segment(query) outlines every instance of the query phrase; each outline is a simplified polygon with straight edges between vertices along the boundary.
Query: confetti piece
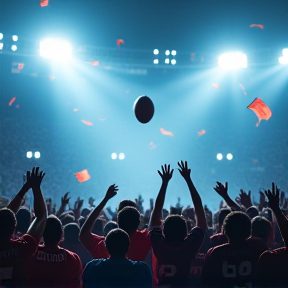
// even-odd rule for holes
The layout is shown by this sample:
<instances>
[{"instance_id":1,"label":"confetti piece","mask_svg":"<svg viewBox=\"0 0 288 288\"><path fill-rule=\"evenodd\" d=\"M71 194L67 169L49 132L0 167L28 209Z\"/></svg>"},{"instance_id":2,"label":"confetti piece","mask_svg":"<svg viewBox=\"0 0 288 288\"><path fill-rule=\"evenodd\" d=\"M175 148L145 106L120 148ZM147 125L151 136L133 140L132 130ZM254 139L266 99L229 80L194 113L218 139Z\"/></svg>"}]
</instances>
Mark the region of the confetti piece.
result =
<instances>
[{"instance_id":1,"label":"confetti piece","mask_svg":"<svg viewBox=\"0 0 288 288\"><path fill-rule=\"evenodd\" d=\"M19 108L21 106L18 104L14 107Z\"/></svg>"},{"instance_id":2,"label":"confetti piece","mask_svg":"<svg viewBox=\"0 0 288 288\"><path fill-rule=\"evenodd\" d=\"M75 173L75 176L79 182L84 182L90 179L92 177L89 174L88 170L86 169L80 172Z\"/></svg>"},{"instance_id":3,"label":"confetti piece","mask_svg":"<svg viewBox=\"0 0 288 288\"><path fill-rule=\"evenodd\" d=\"M40 2L40 6L43 7L44 7L48 6L49 2L49 0L41 0Z\"/></svg>"},{"instance_id":4,"label":"confetti piece","mask_svg":"<svg viewBox=\"0 0 288 288\"><path fill-rule=\"evenodd\" d=\"M73 111L76 112L80 109L77 108L74 108Z\"/></svg>"},{"instance_id":5,"label":"confetti piece","mask_svg":"<svg viewBox=\"0 0 288 288\"><path fill-rule=\"evenodd\" d=\"M264 29L264 25L258 24L252 24L251 23L250 28L256 27L262 29Z\"/></svg>"},{"instance_id":6,"label":"confetti piece","mask_svg":"<svg viewBox=\"0 0 288 288\"><path fill-rule=\"evenodd\" d=\"M239 86L243 91L244 95L247 96L247 91L246 93L244 85L240 83Z\"/></svg>"},{"instance_id":7,"label":"confetti piece","mask_svg":"<svg viewBox=\"0 0 288 288\"><path fill-rule=\"evenodd\" d=\"M268 120L272 116L272 112L268 106L260 99L259 98L255 98L254 100L247 108L252 110L256 114L258 118L258 122L256 123L256 127L258 127L262 119L263 120Z\"/></svg>"},{"instance_id":8,"label":"confetti piece","mask_svg":"<svg viewBox=\"0 0 288 288\"><path fill-rule=\"evenodd\" d=\"M24 68L25 64L23 63L18 63L18 70L22 70Z\"/></svg>"},{"instance_id":9,"label":"confetti piece","mask_svg":"<svg viewBox=\"0 0 288 288\"><path fill-rule=\"evenodd\" d=\"M152 142L150 142L149 145L150 149L155 149L157 146Z\"/></svg>"},{"instance_id":10,"label":"confetti piece","mask_svg":"<svg viewBox=\"0 0 288 288\"><path fill-rule=\"evenodd\" d=\"M89 126L93 126L93 123L85 120L81 120L82 122L83 123Z\"/></svg>"},{"instance_id":11,"label":"confetti piece","mask_svg":"<svg viewBox=\"0 0 288 288\"><path fill-rule=\"evenodd\" d=\"M219 90L220 89L220 85L215 83L213 83L212 86L217 89Z\"/></svg>"},{"instance_id":12,"label":"confetti piece","mask_svg":"<svg viewBox=\"0 0 288 288\"><path fill-rule=\"evenodd\" d=\"M166 131L162 128L160 128L160 132L164 135L170 136L174 136L174 134L172 132L168 131Z\"/></svg>"},{"instance_id":13,"label":"confetti piece","mask_svg":"<svg viewBox=\"0 0 288 288\"><path fill-rule=\"evenodd\" d=\"M99 61L94 61L90 63L93 65L91 66L99 66Z\"/></svg>"},{"instance_id":14,"label":"confetti piece","mask_svg":"<svg viewBox=\"0 0 288 288\"><path fill-rule=\"evenodd\" d=\"M118 47L122 44L124 44L124 40L122 39L118 39L117 41L117 45Z\"/></svg>"},{"instance_id":15,"label":"confetti piece","mask_svg":"<svg viewBox=\"0 0 288 288\"><path fill-rule=\"evenodd\" d=\"M10 106L15 102L16 98L17 97L14 97L10 100L9 105Z\"/></svg>"},{"instance_id":16,"label":"confetti piece","mask_svg":"<svg viewBox=\"0 0 288 288\"><path fill-rule=\"evenodd\" d=\"M107 119L104 117L98 117L98 120L101 121L103 121Z\"/></svg>"},{"instance_id":17,"label":"confetti piece","mask_svg":"<svg viewBox=\"0 0 288 288\"><path fill-rule=\"evenodd\" d=\"M205 134L207 132L204 130L202 130L197 133L199 137L200 136L201 136Z\"/></svg>"}]
</instances>

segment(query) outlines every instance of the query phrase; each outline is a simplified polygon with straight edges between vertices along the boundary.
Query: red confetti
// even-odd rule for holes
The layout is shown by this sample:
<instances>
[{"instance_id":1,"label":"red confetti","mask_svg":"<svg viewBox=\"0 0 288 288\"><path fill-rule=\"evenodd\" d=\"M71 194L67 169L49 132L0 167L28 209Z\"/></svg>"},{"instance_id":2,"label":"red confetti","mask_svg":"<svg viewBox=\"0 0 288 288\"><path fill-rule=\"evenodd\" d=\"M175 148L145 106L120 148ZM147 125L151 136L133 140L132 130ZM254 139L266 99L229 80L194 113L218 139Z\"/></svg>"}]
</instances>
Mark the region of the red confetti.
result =
<instances>
[{"instance_id":1,"label":"red confetti","mask_svg":"<svg viewBox=\"0 0 288 288\"><path fill-rule=\"evenodd\" d=\"M89 126L93 126L93 123L85 120L81 120L82 122L83 123Z\"/></svg>"},{"instance_id":2,"label":"red confetti","mask_svg":"<svg viewBox=\"0 0 288 288\"><path fill-rule=\"evenodd\" d=\"M162 128L160 128L160 132L164 135L170 136L174 136L174 134L172 132L168 131L166 131Z\"/></svg>"},{"instance_id":3,"label":"red confetti","mask_svg":"<svg viewBox=\"0 0 288 288\"><path fill-rule=\"evenodd\" d=\"M80 109L77 108L74 108L73 111L76 112Z\"/></svg>"},{"instance_id":4,"label":"red confetti","mask_svg":"<svg viewBox=\"0 0 288 288\"><path fill-rule=\"evenodd\" d=\"M101 121L103 121L107 119L104 117L98 117L98 120Z\"/></svg>"},{"instance_id":5,"label":"red confetti","mask_svg":"<svg viewBox=\"0 0 288 288\"><path fill-rule=\"evenodd\" d=\"M149 146L151 149L155 149L157 147L152 141L151 143L150 141Z\"/></svg>"},{"instance_id":6,"label":"red confetti","mask_svg":"<svg viewBox=\"0 0 288 288\"><path fill-rule=\"evenodd\" d=\"M200 136L201 136L205 134L207 132L204 130L202 130L197 133L199 137Z\"/></svg>"},{"instance_id":7,"label":"red confetti","mask_svg":"<svg viewBox=\"0 0 288 288\"><path fill-rule=\"evenodd\" d=\"M124 40L122 39L118 39L117 42L116 42L118 47L122 44L124 44Z\"/></svg>"},{"instance_id":8,"label":"red confetti","mask_svg":"<svg viewBox=\"0 0 288 288\"><path fill-rule=\"evenodd\" d=\"M18 70L22 70L24 68L25 64L23 63L18 63Z\"/></svg>"},{"instance_id":9,"label":"red confetti","mask_svg":"<svg viewBox=\"0 0 288 288\"><path fill-rule=\"evenodd\" d=\"M40 6L43 7L44 7L48 6L49 2L49 0L41 0L40 2Z\"/></svg>"},{"instance_id":10,"label":"red confetti","mask_svg":"<svg viewBox=\"0 0 288 288\"><path fill-rule=\"evenodd\" d=\"M80 172L75 173L75 175L78 181L80 182L84 182L90 179L92 177L89 174L88 170L86 169Z\"/></svg>"},{"instance_id":11,"label":"red confetti","mask_svg":"<svg viewBox=\"0 0 288 288\"><path fill-rule=\"evenodd\" d=\"M252 24L251 23L250 28L256 27L262 29L264 29L264 25L260 24Z\"/></svg>"},{"instance_id":12,"label":"red confetti","mask_svg":"<svg viewBox=\"0 0 288 288\"><path fill-rule=\"evenodd\" d=\"M17 97L14 97L10 100L9 105L10 106L15 102L16 98Z\"/></svg>"},{"instance_id":13,"label":"red confetti","mask_svg":"<svg viewBox=\"0 0 288 288\"><path fill-rule=\"evenodd\" d=\"M213 83L212 86L217 89L220 90L220 85L215 83Z\"/></svg>"},{"instance_id":14,"label":"red confetti","mask_svg":"<svg viewBox=\"0 0 288 288\"><path fill-rule=\"evenodd\" d=\"M259 98L255 98L255 99L247 108L252 110L256 114L258 118L258 123L257 121L256 126L260 126L259 125L262 119L263 120L268 120L272 116L272 112L270 108L260 99Z\"/></svg>"},{"instance_id":15,"label":"red confetti","mask_svg":"<svg viewBox=\"0 0 288 288\"><path fill-rule=\"evenodd\" d=\"M93 65L91 66L99 66L99 61L94 61L90 63Z\"/></svg>"}]
</instances>

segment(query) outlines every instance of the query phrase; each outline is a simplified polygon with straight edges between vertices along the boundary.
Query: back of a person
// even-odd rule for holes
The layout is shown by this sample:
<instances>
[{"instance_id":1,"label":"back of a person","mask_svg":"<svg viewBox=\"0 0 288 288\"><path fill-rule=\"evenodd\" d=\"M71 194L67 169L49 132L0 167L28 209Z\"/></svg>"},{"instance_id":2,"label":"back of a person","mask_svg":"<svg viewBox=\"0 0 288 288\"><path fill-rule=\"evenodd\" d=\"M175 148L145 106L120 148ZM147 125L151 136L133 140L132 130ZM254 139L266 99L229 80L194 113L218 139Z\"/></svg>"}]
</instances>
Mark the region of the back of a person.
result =
<instances>
[{"instance_id":1,"label":"back of a person","mask_svg":"<svg viewBox=\"0 0 288 288\"><path fill-rule=\"evenodd\" d=\"M54 248L42 246L39 246L38 249L30 260L28 267L29 282L32 287L77 287L80 273L82 267L80 259L78 255L70 251L60 247Z\"/></svg>"},{"instance_id":2,"label":"back of a person","mask_svg":"<svg viewBox=\"0 0 288 288\"><path fill-rule=\"evenodd\" d=\"M143 287L147 288L151 286L151 279L149 283L149 280L151 277L148 266L144 263L139 261L134 261L127 259L97 259L93 260L87 265L85 269L86 271L83 277L83 281L86 288L99 287L108 288L121 287L125 288L132 287L130 288Z\"/></svg>"},{"instance_id":3,"label":"back of a person","mask_svg":"<svg viewBox=\"0 0 288 288\"><path fill-rule=\"evenodd\" d=\"M248 287L254 283L257 271L259 257L263 251L260 247L259 249L247 241L240 244L226 244L212 248L208 252L205 257L205 264L202 272L202 278L207 287L232 287L236 286L243 287Z\"/></svg>"}]
</instances>

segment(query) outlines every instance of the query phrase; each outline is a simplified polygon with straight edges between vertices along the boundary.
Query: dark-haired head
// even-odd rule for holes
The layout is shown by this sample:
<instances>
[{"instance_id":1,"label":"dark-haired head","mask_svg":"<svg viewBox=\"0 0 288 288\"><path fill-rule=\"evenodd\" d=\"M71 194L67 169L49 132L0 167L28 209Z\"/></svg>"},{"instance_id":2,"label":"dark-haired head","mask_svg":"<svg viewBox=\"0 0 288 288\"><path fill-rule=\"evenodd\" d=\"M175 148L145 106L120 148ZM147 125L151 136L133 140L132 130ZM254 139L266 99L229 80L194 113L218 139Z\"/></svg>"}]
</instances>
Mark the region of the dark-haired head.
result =
<instances>
[{"instance_id":1,"label":"dark-haired head","mask_svg":"<svg viewBox=\"0 0 288 288\"><path fill-rule=\"evenodd\" d=\"M123 230L119 228L118 228L111 230L107 235L105 239L106 248L111 257L125 257L128 251L130 244L130 239L128 234Z\"/></svg>"},{"instance_id":2,"label":"dark-haired head","mask_svg":"<svg viewBox=\"0 0 288 288\"><path fill-rule=\"evenodd\" d=\"M266 219L265 217L257 216L252 219L252 236L255 237L260 238L264 243L268 245L274 242L274 236L275 238L274 231L274 230L271 222Z\"/></svg>"},{"instance_id":3,"label":"dark-haired head","mask_svg":"<svg viewBox=\"0 0 288 288\"><path fill-rule=\"evenodd\" d=\"M250 219L254 219L252 218L259 216L259 210L256 208L258 207L252 206L248 208L246 212Z\"/></svg>"},{"instance_id":4,"label":"dark-haired head","mask_svg":"<svg viewBox=\"0 0 288 288\"><path fill-rule=\"evenodd\" d=\"M136 208L132 207L124 207L118 214L118 221L119 228L123 229L125 231L129 234L130 234L136 231L140 223L140 217L141 217L140 213Z\"/></svg>"},{"instance_id":5,"label":"dark-haired head","mask_svg":"<svg viewBox=\"0 0 288 288\"><path fill-rule=\"evenodd\" d=\"M179 242L184 240L187 236L187 226L186 221L182 216L178 215L170 215L165 219L163 232L167 240L173 242Z\"/></svg>"},{"instance_id":6,"label":"dark-haired head","mask_svg":"<svg viewBox=\"0 0 288 288\"><path fill-rule=\"evenodd\" d=\"M243 212L235 211L236 212L232 212L224 218L223 228L223 232L225 233L229 240L229 242L238 243L244 242L251 234L251 221L249 217L244 213Z\"/></svg>"},{"instance_id":7,"label":"dark-haired head","mask_svg":"<svg viewBox=\"0 0 288 288\"><path fill-rule=\"evenodd\" d=\"M78 237L79 237L80 229L77 223L70 223L64 226L64 235L65 243L77 243L79 242Z\"/></svg>"},{"instance_id":8,"label":"dark-haired head","mask_svg":"<svg viewBox=\"0 0 288 288\"><path fill-rule=\"evenodd\" d=\"M123 200L119 203L118 207L117 212L118 210L118 214L123 208L128 207L133 207L137 209L138 210L137 204L134 201L130 200Z\"/></svg>"},{"instance_id":9,"label":"dark-haired head","mask_svg":"<svg viewBox=\"0 0 288 288\"><path fill-rule=\"evenodd\" d=\"M52 215L51 215L47 218L46 223L46 225L43 234L43 238L46 246L47 245L52 246L57 245L59 244L63 236L63 229L61 221L56 216Z\"/></svg>"},{"instance_id":10,"label":"dark-haired head","mask_svg":"<svg viewBox=\"0 0 288 288\"><path fill-rule=\"evenodd\" d=\"M21 234L25 234L30 226L31 222L31 214L28 208L21 207L17 213L16 216L17 221L16 232L20 232Z\"/></svg>"},{"instance_id":11,"label":"dark-haired head","mask_svg":"<svg viewBox=\"0 0 288 288\"><path fill-rule=\"evenodd\" d=\"M118 228L118 223L114 221L110 221L106 223L104 227L104 236L108 236L106 235L112 230Z\"/></svg>"},{"instance_id":12,"label":"dark-haired head","mask_svg":"<svg viewBox=\"0 0 288 288\"><path fill-rule=\"evenodd\" d=\"M221 209L220 209L218 217L218 228L219 226L218 232L221 232L222 231L222 227L224 220L225 219L227 215L231 213L231 210L227 208L223 208Z\"/></svg>"},{"instance_id":13,"label":"dark-haired head","mask_svg":"<svg viewBox=\"0 0 288 288\"><path fill-rule=\"evenodd\" d=\"M8 241L11 237L13 234L17 224L17 221L15 215L13 211L7 208L4 208L0 209L0 232L1 230L0 236L0 240Z\"/></svg>"}]
</instances>

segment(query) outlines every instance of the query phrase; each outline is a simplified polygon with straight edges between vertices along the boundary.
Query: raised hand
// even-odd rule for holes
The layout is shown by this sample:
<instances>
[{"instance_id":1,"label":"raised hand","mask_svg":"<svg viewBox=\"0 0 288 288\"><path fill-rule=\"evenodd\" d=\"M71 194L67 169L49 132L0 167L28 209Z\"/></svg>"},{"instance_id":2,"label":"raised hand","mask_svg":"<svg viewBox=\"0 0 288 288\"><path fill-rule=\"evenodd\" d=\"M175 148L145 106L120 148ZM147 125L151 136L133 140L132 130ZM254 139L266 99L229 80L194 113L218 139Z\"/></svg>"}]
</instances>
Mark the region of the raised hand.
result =
<instances>
[{"instance_id":1,"label":"raised hand","mask_svg":"<svg viewBox=\"0 0 288 288\"><path fill-rule=\"evenodd\" d=\"M27 171L26 176L26 181L25 185L29 188L35 189L40 188L41 183L45 175L46 174L42 171L39 172L39 167L33 167L31 172L29 171Z\"/></svg>"},{"instance_id":2,"label":"raised hand","mask_svg":"<svg viewBox=\"0 0 288 288\"><path fill-rule=\"evenodd\" d=\"M168 183L171 178L172 178L174 169L173 168L170 172L170 165L166 165L166 164L161 166L162 172L162 174L158 169L158 173L162 179L162 181Z\"/></svg>"},{"instance_id":3,"label":"raised hand","mask_svg":"<svg viewBox=\"0 0 288 288\"><path fill-rule=\"evenodd\" d=\"M265 198L265 194L261 191L259 191L260 197L260 201L258 209L259 207L259 211L262 211L264 207L265 208L266 208L268 203L266 202Z\"/></svg>"},{"instance_id":4,"label":"raised hand","mask_svg":"<svg viewBox=\"0 0 288 288\"><path fill-rule=\"evenodd\" d=\"M267 197L269 201L269 206L272 210L280 208L279 207L279 199L280 189L276 186L274 182L272 184L272 191L270 190L265 190L265 194Z\"/></svg>"},{"instance_id":5,"label":"raised hand","mask_svg":"<svg viewBox=\"0 0 288 288\"><path fill-rule=\"evenodd\" d=\"M90 207L95 207L94 203L95 199L92 197L91 196L88 200L88 205L89 203Z\"/></svg>"},{"instance_id":6,"label":"raised hand","mask_svg":"<svg viewBox=\"0 0 288 288\"><path fill-rule=\"evenodd\" d=\"M61 205L64 206L68 205L71 198L72 197L68 198L68 196L69 192L68 192L62 197L61 198Z\"/></svg>"},{"instance_id":7,"label":"raised hand","mask_svg":"<svg viewBox=\"0 0 288 288\"><path fill-rule=\"evenodd\" d=\"M80 211L83 205L84 201L84 199L81 200L79 196L75 202L74 207L74 212L75 210Z\"/></svg>"},{"instance_id":8,"label":"raised hand","mask_svg":"<svg viewBox=\"0 0 288 288\"><path fill-rule=\"evenodd\" d=\"M236 197L236 202L240 205L242 205L247 209L252 206L254 205L252 205L251 196L251 191L248 192L248 194L243 190L241 188L240 192L239 197Z\"/></svg>"},{"instance_id":9,"label":"raised hand","mask_svg":"<svg viewBox=\"0 0 288 288\"><path fill-rule=\"evenodd\" d=\"M190 179L191 168L190 170L188 167L187 161L183 162L183 161L179 162L178 163L178 167L179 165L178 171L179 171L181 175L186 181Z\"/></svg>"},{"instance_id":10,"label":"raised hand","mask_svg":"<svg viewBox=\"0 0 288 288\"><path fill-rule=\"evenodd\" d=\"M116 194L117 196L117 193L118 189L119 191L118 186L115 185L117 184L114 184L110 186L109 187L106 193L105 198L107 201L114 197Z\"/></svg>"},{"instance_id":11,"label":"raised hand","mask_svg":"<svg viewBox=\"0 0 288 288\"><path fill-rule=\"evenodd\" d=\"M228 184L229 183L225 182L225 186L220 182L215 182L217 183L216 187L213 188L221 197L225 199L228 195Z\"/></svg>"}]
</instances>

